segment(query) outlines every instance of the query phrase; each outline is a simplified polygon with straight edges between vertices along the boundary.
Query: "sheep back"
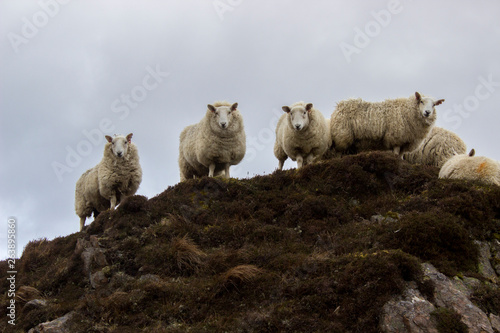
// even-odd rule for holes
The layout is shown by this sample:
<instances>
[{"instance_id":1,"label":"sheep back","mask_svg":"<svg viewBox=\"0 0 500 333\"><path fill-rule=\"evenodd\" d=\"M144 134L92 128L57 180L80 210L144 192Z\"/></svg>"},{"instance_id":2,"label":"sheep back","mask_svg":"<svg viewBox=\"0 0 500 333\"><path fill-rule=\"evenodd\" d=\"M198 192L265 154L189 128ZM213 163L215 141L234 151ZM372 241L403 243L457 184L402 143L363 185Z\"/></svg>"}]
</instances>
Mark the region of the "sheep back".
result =
<instances>
[{"instance_id":1,"label":"sheep back","mask_svg":"<svg viewBox=\"0 0 500 333\"><path fill-rule=\"evenodd\" d=\"M388 99L381 102L367 102L360 99L350 99L339 102L331 117L330 124L331 137L336 150L345 151L352 148L353 144L358 143L365 148L385 150L391 150L396 147L400 147L400 153L412 151L418 147L432 127L436 118L436 112L426 119L421 116L415 95L408 98Z\"/></svg>"},{"instance_id":2,"label":"sheep back","mask_svg":"<svg viewBox=\"0 0 500 333\"><path fill-rule=\"evenodd\" d=\"M466 154L466 145L460 137L454 133L441 127L433 127L420 146L412 152L408 152L404 154L404 159L413 164L423 164L435 166L441 168L446 161L457 154Z\"/></svg>"},{"instance_id":3,"label":"sheep back","mask_svg":"<svg viewBox=\"0 0 500 333\"><path fill-rule=\"evenodd\" d=\"M439 173L439 178L459 179L470 180L477 180L489 184L500 185L500 163L487 157L479 156L470 156L466 154L459 154L461 155L456 155L444 163Z\"/></svg>"}]
</instances>

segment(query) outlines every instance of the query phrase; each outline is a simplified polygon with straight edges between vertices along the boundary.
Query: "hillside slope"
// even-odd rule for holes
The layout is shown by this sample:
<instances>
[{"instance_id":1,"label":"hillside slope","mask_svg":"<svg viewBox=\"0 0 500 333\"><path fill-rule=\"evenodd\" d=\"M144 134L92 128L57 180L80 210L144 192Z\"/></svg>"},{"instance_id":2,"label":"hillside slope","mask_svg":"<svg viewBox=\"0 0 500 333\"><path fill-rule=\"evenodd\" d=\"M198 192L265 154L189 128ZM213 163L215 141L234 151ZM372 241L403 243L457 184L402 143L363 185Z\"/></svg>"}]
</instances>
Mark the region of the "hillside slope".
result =
<instances>
[{"instance_id":1,"label":"hillside slope","mask_svg":"<svg viewBox=\"0 0 500 333\"><path fill-rule=\"evenodd\" d=\"M500 295L498 275L500 271L500 188L471 182L437 180L437 168L411 165L387 153L373 152L328 160L296 170L281 171L244 180L207 178L183 182L150 199L140 196L129 197L117 210L104 212L82 232L52 240L36 240L28 243L18 264L17 324L14 331L42 332L42 323L51 321L62 332L409 332L413 325L428 325L428 332L467 332L467 327L484 325L486 333L500 330L495 321L500 314ZM2 290L8 290L6 262L1 262L0 273ZM457 297L446 300L445 291L464 294L458 305ZM0 331L12 330L6 318L1 318ZM4 309L9 303L6 294L0 300Z\"/></svg>"}]
</instances>

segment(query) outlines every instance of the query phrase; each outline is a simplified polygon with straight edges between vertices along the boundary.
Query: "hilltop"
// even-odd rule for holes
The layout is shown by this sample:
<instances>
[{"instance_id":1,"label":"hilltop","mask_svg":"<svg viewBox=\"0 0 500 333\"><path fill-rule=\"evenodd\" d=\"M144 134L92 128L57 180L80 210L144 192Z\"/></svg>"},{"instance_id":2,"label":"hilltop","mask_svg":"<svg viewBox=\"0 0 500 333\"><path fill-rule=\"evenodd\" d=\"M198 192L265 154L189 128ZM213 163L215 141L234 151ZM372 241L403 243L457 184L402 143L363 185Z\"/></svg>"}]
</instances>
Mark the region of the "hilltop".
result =
<instances>
[{"instance_id":1,"label":"hilltop","mask_svg":"<svg viewBox=\"0 0 500 333\"><path fill-rule=\"evenodd\" d=\"M410 164L387 153L373 152L326 160L297 170L277 171L270 175L244 179L202 178L183 182L150 199L137 195L126 199L115 211L105 211L82 232L51 240L33 240L26 247L18 264L17 332L38 332L49 321L63 332L410 332L413 326L432 332L466 332L474 326L493 333L500 330L500 188L479 183L437 179L437 168ZM8 290L6 261L0 263L1 290ZM1 318L1 331L10 329L6 318ZM0 301L4 309L8 304L7 295L2 295Z\"/></svg>"}]
</instances>

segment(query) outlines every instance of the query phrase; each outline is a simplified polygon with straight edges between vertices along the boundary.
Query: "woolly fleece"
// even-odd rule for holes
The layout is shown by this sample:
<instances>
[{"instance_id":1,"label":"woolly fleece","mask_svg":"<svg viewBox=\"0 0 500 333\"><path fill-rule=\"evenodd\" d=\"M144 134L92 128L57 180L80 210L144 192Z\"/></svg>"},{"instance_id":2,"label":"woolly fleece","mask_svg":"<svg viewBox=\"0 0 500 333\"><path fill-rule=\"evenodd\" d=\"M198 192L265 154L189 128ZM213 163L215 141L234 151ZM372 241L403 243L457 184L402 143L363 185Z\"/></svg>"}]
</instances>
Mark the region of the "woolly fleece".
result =
<instances>
[{"instance_id":1,"label":"woolly fleece","mask_svg":"<svg viewBox=\"0 0 500 333\"><path fill-rule=\"evenodd\" d=\"M465 154L467 149L463 140L456 134L450 131L440 127L433 127L420 146L412 152L406 153L403 155L404 159L413 164L423 164L435 166L441 168L446 161L457 154Z\"/></svg>"},{"instance_id":2,"label":"woolly fleece","mask_svg":"<svg viewBox=\"0 0 500 333\"><path fill-rule=\"evenodd\" d=\"M348 151L357 141L378 150L392 150L398 155L415 150L419 146L434 124L436 119L436 110L427 118L423 117L419 107L419 100L413 95L408 98L388 99L381 102L367 102L360 99L350 99L339 102L331 117L330 126L330 132L335 149L340 152ZM439 104L444 100L439 100Z\"/></svg>"},{"instance_id":3,"label":"woolly fleece","mask_svg":"<svg viewBox=\"0 0 500 333\"><path fill-rule=\"evenodd\" d=\"M439 173L439 178L474 180L481 181L488 184L500 185L500 163L492 159L481 156L470 156L474 154L473 149L470 154L464 154L456 155L448 160L442 167Z\"/></svg>"},{"instance_id":4,"label":"woolly fleece","mask_svg":"<svg viewBox=\"0 0 500 333\"><path fill-rule=\"evenodd\" d=\"M197 177L201 177L209 175L209 169L210 165L215 165L214 170L214 176L220 174L224 171L226 177L229 178L229 167L232 165L237 165L244 157L246 150L246 138L244 130L243 119L240 112L237 108L228 114L228 124L226 128L219 127L217 112L213 112L208 108L205 115L199 123L192 125L186 127L180 135L179 156L178 160L180 171L180 177L181 181ZM237 104L232 104L225 101L219 101L212 104L215 109L222 107L230 107Z\"/></svg>"},{"instance_id":5,"label":"woolly fleece","mask_svg":"<svg viewBox=\"0 0 500 333\"><path fill-rule=\"evenodd\" d=\"M127 153L122 157L114 155L111 141L105 144L103 158L100 163L93 168L86 171L76 183L75 198L75 209L76 213L80 218L80 230L82 230L85 223L85 219L94 213L94 218L101 212L107 209L114 209L113 201L118 204L126 197L135 194L142 180L142 171L139 161L138 151L136 146L133 142L128 143ZM120 136L115 136L114 140L126 137Z\"/></svg>"},{"instance_id":6,"label":"woolly fleece","mask_svg":"<svg viewBox=\"0 0 500 333\"><path fill-rule=\"evenodd\" d=\"M308 125L299 131L293 128L291 121L291 112L283 114L278 121L276 129L276 139L274 147L274 154L279 161L279 169L281 170L286 159L290 157L293 161L297 161L298 168L315 161L323 156L331 144L329 131L329 127L322 113L313 107L308 112L309 121ZM302 101L290 105L289 109L300 108L305 111L307 104Z\"/></svg>"}]
</instances>

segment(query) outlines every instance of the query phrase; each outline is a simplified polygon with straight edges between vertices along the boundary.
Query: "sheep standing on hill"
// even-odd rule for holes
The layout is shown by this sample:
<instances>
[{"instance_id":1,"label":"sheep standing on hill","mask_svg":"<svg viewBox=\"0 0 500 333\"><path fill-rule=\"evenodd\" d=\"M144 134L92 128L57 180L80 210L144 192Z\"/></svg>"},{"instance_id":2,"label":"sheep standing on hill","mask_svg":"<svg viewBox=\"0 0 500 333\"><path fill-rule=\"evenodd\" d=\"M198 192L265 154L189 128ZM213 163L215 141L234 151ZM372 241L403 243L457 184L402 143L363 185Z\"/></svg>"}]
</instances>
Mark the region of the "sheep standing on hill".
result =
<instances>
[{"instance_id":1,"label":"sheep standing on hill","mask_svg":"<svg viewBox=\"0 0 500 333\"><path fill-rule=\"evenodd\" d=\"M321 112L314 108L312 103L296 102L289 107L284 105L282 108L286 113L281 116L277 124L276 133L276 139L274 147L274 153L279 162L278 170L282 170L285 161L289 156L293 161L297 161L297 169L322 157L330 146L330 137L328 125L324 117Z\"/></svg>"},{"instance_id":2,"label":"sheep standing on hill","mask_svg":"<svg viewBox=\"0 0 500 333\"><path fill-rule=\"evenodd\" d=\"M94 212L94 219L101 212L109 208L112 210L126 197L135 194L142 180L142 171L139 161L138 151L136 145L130 141L133 134L129 133L126 137L121 135L112 137L105 136L108 142L105 144L104 155L100 163L93 168L86 171L76 183L75 200L75 209L76 213L80 218L80 231L84 226L86 218L91 216Z\"/></svg>"},{"instance_id":3,"label":"sheep standing on hill","mask_svg":"<svg viewBox=\"0 0 500 333\"><path fill-rule=\"evenodd\" d=\"M475 152L473 148L468 155L464 154L456 155L444 163L439 173L439 178L474 180L478 180L488 184L500 185L500 163L487 157L479 156L474 156Z\"/></svg>"},{"instance_id":4,"label":"sheep standing on hill","mask_svg":"<svg viewBox=\"0 0 500 333\"><path fill-rule=\"evenodd\" d=\"M231 165L237 165L243 158L246 151L246 138L243 123L243 119L237 107L238 103L231 104L224 101L222 102L216 102L212 105L208 104L208 109L204 117L198 124L187 126L180 135L179 156L178 160L180 171L180 177L181 181L192 178L206 176L212 177L224 172L226 178L230 177L229 169Z\"/></svg>"},{"instance_id":5,"label":"sheep standing on hill","mask_svg":"<svg viewBox=\"0 0 500 333\"><path fill-rule=\"evenodd\" d=\"M350 99L339 102L331 117L330 124L330 132L335 149L341 152L346 151L360 142L365 146L370 146L375 149L391 150L400 157L405 152L411 152L419 146L434 124L436 119L435 106L441 104L445 99L436 100L432 98L422 96L418 92L408 98L390 99L380 102L367 102L360 99Z\"/></svg>"},{"instance_id":6,"label":"sheep standing on hill","mask_svg":"<svg viewBox=\"0 0 500 333\"><path fill-rule=\"evenodd\" d=\"M412 152L404 153L403 158L409 162L415 164L423 164L435 166L441 168L444 163L450 158L457 154L466 154L466 145L460 137L451 131L438 127L433 127L420 146Z\"/></svg>"}]
</instances>

